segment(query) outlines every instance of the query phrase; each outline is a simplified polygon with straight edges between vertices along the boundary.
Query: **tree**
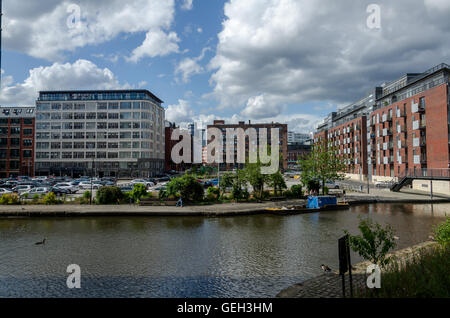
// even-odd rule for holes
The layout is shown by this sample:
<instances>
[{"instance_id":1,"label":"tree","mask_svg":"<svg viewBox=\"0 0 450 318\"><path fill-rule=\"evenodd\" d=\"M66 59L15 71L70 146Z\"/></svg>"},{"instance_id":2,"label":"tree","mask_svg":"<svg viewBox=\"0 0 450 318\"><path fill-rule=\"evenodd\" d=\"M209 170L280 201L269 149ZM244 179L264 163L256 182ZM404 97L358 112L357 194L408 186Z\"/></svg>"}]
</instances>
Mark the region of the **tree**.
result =
<instances>
[{"instance_id":1,"label":"tree","mask_svg":"<svg viewBox=\"0 0 450 318\"><path fill-rule=\"evenodd\" d=\"M135 184L132 191L131 192L131 196L136 203L141 200L141 198L147 195L147 190L145 185L141 184Z\"/></svg>"},{"instance_id":2,"label":"tree","mask_svg":"<svg viewBox=\"0 0 450 318\"><path fill-rule=\"evenodd\" d=\"M204 188L192 175L186 174L183 177L175 178L170 181L167 186L166 195L169 196L180 196L186 201L202 201L204 196Z\"/></svg>"},{"instance_id":3,"label":"tree","mask_svg":"<svg viewBox=\"0 0 450 318\"><path fill-rule=\"evenodd\" d=\"M311 153L298 161L301 171L301 182L311 190L318 184L322 186L323 193L325 193L325 183L328 181L343 180L345 176L343 173L345 165L341 157L336 155L336 149L330 145L327 145L325 141L314 145Z\"/></svg>"},{"instance_id":4,"label":"tree","mask_svg":"<svg viewBox=\"0 0 450 318\"><path fill-rule=\"evenodd\" d=\"M234 174L229 172L225 172L220 178L219 183L220 196L221 198L226 191L226 188L233 187L234 181L235 183L235 178L236 178Z\"/></svg>"},{"instance_id":5,"label":"tree","mask_svg":"<svg viewBox=\"0 0 450 318\"><path fill-rule=\"evenodd\" d=\"M366 260L370 261L374 264L384 267L390 262L390 258L386 257L387 253L396 246L393 228L389 225L383 228L379 223L374 222L369 218L365 219L361 219L358 227L362 235L351 236L346 230L345 232L349 237L349 243L351 248Z\"/></svg>"},{"instance_id":6,"label":"tree","mask_svg":"<svg viewBox=\"0 0 450 318\"><path fill-rule=\"evenodd\" d=\"M269 186L271 186L274 190L275 195L278 195L279 192L278 191L282 192L282 190L287 189L286 183L282 174L279 171L269 176L268 181Z\"/></svg>"},{"instance_id":7,"label":"tree","mask_svg":"<svg viewBox=\"0 0 450 318\"><path fill-rule=\"evenodd\" d=\"M258 198L262 199L264 190L264 186L267 181L268 181L269 176L261 173L261 164L258 160L258 163L251 163L246 165L245 169L245 173L247 181L252 185L254 193L257 194Z\"/></svg>"}]
</instances>

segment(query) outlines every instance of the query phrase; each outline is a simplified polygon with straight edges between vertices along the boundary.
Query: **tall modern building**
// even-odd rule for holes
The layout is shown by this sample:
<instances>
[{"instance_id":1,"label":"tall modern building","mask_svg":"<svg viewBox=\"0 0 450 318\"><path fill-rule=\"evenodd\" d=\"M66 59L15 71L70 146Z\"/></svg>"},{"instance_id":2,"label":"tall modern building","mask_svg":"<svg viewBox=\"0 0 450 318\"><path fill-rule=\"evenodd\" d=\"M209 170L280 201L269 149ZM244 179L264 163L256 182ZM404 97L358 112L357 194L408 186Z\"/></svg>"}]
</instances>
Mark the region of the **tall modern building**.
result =
<instances>
[{"instance_id":1,"label":"tall modern building","mask_svg":"<svg viewBox=\"0 0 450 318\"><path fill-rule=\"evenodd\" d=\"M310 134L298 133L292 131L288 131L288 145L303 145L307 143L311 138Z\"/></svg>"},{"instance_id":2,"label":"tall modern building","mask_svg":"<svg viewBox=\"0 0 450 318\"><path fill-rule=\"evenodd\" d=\"M5 178L23 176L33 176L34 168L34 146L35 124L35 106L29 107L0 107L0 178Z\"/></svg>"},{"instance_id":3,"label":"tall modern building","mask_svg":"<svg viewBox=\"0 0 450 318\"><path fill-rule=\"evenodd\" d=\"M98 90L94 91L41 91L36 102L36 175L78 176L85 175L96 175L102 177L133 178L154 176L164 171L165 140L164 133L165 109L160 105L164 102L147 90Z\"/></svg>"}]
</instances>

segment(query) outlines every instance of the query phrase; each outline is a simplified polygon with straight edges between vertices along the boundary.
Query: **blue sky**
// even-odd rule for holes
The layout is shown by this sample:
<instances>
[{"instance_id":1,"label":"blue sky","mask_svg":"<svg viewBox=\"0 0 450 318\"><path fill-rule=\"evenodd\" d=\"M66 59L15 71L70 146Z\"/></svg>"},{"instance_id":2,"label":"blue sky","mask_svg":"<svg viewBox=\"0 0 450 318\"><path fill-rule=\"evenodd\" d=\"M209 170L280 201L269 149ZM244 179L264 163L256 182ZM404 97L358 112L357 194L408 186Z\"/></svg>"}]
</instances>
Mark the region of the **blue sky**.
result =
<instances>
[{"instance_id":1,"label":"blue sky","mask_svg":"<svg viewBox=\"0 0 450 318\"><path fill-rule=\"evenodd\" d=\"M373 1L291 0L136 0L131 1L109 0L67 0L26 1L4 0L2 84L0 105L32 105L40 89L86 89L147 88L165 101L167 119L183 125L193 121L206 124L217 118L229 121L250 120L259 122L276 121L288 123L290 131L309 132L328 113L362 98L374 86L396 78L407 72L421 72L439 63L450 61L450 45L444 41L449 35L449 0L417 0L377 1L381 20L379 28L370 28L367 22L370 13L366 10Z\"/></svg>"}]
</instances>

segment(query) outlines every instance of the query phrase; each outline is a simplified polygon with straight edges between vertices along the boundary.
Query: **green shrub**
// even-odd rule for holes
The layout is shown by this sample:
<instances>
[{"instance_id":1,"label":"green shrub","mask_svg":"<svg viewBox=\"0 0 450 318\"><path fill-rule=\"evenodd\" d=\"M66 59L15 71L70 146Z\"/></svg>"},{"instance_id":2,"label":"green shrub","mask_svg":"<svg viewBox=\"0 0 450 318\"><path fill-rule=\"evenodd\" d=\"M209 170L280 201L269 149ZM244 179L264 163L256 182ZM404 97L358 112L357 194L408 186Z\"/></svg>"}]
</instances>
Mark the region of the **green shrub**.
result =
<instances>
[{"instance_id":1,"label":"green shrub","mask_svg":"<svg viewBox=\"0 0 450 318\"><path fill-rule=\"evenodd\" d=\"M198 202L203 200L204 196L204 189L202 185L191 175L187 174L182 177L173 179L168 183L167 188L167 196L177 196L181 195L184 201L189 202Z\"/></svg>"},{"instance_id":2,"label":"green shrub","mask_svg":"<svg viewBox=\"0 0 450 318\"><path fill-rule=\"evenodd\" d=\"M52 205L60 203L56 196L52 191L44 196L42 200L45 205Z\"/></svg>"},{"instance_id":3,"label":"green shrub","mask_svg":"<svg viewBox=\"0 0 450 318\"><path fill-rule=\"evenodd\" d=\"M158 197L160 200L164 200L168 198L169 196L167 191L162 189L162 190L159 191Z\"/></svg>"},{"instance_id":4,"label":"green shrub","mask_svg":"<svg viewBox=\"0 0 450 318\"><path fill-rule=\"evenodd\" d=\"M0 204L3 205L19 205L20 203L20 198L18 194L14 193L9 193L11 194L5 194L1 196L0 200Z\"/></svg>"},{"instance_id":5,"label":"green shrub","mask_svg":"<svg viewBox=\"0 0 450 318\"><path fill-rule=\"evenodd\" d=\"M120 188L119 187L111 186L106 186L99 189L96 194L96 200L98 204L102 204L106 205L111 204L119 204L124 198L124 194Z\"/></svg>"},{"instance_id":6,"label":"green shrub","mask_svg":"<svg viewBox=\"0 0 450 318\"><path fill-rule=\"evenodd\" d=\"M143 197L147 195L147 189L145 185L141 184L135 184L132 191L131 191L130 195L133 199L134 202L138 203L141 199Z\"/></svg>"},{"instance_id":7,"label":"green shrub","mask_svg":"<svg viewBox=\"0 0 450 318\"><path fill-rule=\"evenodd\" d=\"M450 249L447 245L447 248L431 248L422 250L410 257L404 260L397 260L388 265L381 273L381 289L373 290L368 289L360 291L357 296L371 298L450 298L450 276L448 273L450 266Z\"/></svg>"},{"instance_id":8,"label":"green shrub","mask_svg":"<svg viewBox=\"0 0 450 318\"><path fill-rule=\"evenodd\" d=\"M358 227L362 235L352 236L346 230L345 232L349 237L349 243L351 248L366 260L383 267L387 265L392 260L386 257L387 253L396 246L393 228L389 225L383 228L379 223L373 222L370 218L364 219L360 218L359 226Z\"/></svg>"},{"instance_id":9,"label":"green shrub","mask_svg":"<svg viewBox=\"0 0 450 318\"><path fill-rule=\"evenodd\" d=\"M207 200L210 201L214 201L218 200L219 196L220 196L220 192L219 188L215 187L209 187L207 191Z\"/></svg>"},{"instance_id":10,"label":"green shrub","mask_svg":"<svg viewBox=\"0 0 450 318\"><path fill-rule=\"evenodd\" d=\"M295 198L294 197L294 195L292 191L291 190L287 190L283 192L283 196L289 199Z\"/></svg>"},{"instance_id":11,"label":"green shrub","mask_svg":"<svg viewBox=\"0 0 450 318\"><path fill-rule=\"evenodd\" d=\"M291 188L292 197L295 198L302 198L303 196L302 186L300 185L293 185Z\"/></svg>"},{"instance_id":12,"label":"green shrub","mask_svg":"<svg viewBox=\"0 0 450 318\"><path fill-rule=\"evenodd\" d=\"M41 198L39 194L35 194L34 196L33 194L32 202L34 203L38 203L40 199Z\"/></svg>"},{"instance_id":13,"label":"green shrub","mask_svg":"<svg viewBox=\"0 0 450 318\"><path fill-rule=\"evenodd\" d=\"M441 245L444 247L450 246L450 217L447 217L446 222L443 223L434 228L435 237L436 241Z\"/></svg>"}]
</instances>

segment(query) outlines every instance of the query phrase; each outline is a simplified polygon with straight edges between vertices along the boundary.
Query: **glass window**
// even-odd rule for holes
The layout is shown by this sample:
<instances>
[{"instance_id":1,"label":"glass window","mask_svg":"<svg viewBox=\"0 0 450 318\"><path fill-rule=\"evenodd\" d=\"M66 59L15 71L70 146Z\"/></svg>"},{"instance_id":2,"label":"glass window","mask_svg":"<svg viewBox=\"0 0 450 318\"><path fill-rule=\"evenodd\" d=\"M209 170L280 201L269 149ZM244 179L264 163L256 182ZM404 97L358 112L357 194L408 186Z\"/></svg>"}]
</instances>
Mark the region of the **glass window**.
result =
<instances>
[{"instance_id":1,"label":"glass window","mask_svg":"<svg viewBox=\"0 0 450 318\"><path fill-rule=\"evenodd\" d=\"M51 125L51 129L54 130L61 130L62 126L61 123L52 123Z\"/></svg>"},{"instance_id":2,"label":"glass window","mask_svg":"<svg viewBox=\"0 0 450 318\"><path fill-rule=\"evenodd\" d=\"M121 122L120 124L120 128L123 129L131 129L132 127L132 126L131 122Z\"/></svg>"},{"instance_id":3,"label":"glass window","mask_svg":"<svg viewBox=\"0 0 450 318\"><path fill-rule=\"evenodd\" d=\"M66 120L72 120L73 118L73 113L63 113L63 119Z\"/></svg>"},{"instance_id":4,"label":"glass window","mask_svg":"<svg viewBox=\"0 0 450 318\"><path fill-rule=\"evenodd\" d=\"M82 118L82 120L86 119L86 114L84 113L75 113L74 115L74 119L77 120L81 120Z\"/></svg>"},{"instance_id":5,"label":"glass window","mask_svg":"<svg viewBox=\"0 0 450 318\"><path fill-rule=\"evenodd\" d=\"M51 145L51 149L61 149L61 143L59 142L52 142Z\"/></svg>"},{"instance_id":6,"label":"glass window","mask_svg":"<svg viewBox=\"0 0 450 318\"><path fill-rule=\"evenodd\" d=\"M25 118L24 121L24 125L32 125L33 123L33 119L27 118Z\"/></svg>"},{"instance_id":7,"label":"glass window","mask_svg":"<svg viewBox=\"0 0 450 318\"><path fill-rule=\"evenodd\" d=\"M100 149L106 149L107 147L107 143L105 142L98 142L97 144L97 148Z\"/></svg>"},{"instance_id":8,"label":"glass window","mask_svg":"<svg viewBox=\"0 0 450 318\"><path fill-rule=\"evenodd\" d=\"M86 119L91 120L96 119L96 113L87 113L86 118Z\"/></svg>"},{"instance_id":9,"label":"glass window","mask_svg":"<svg viewBox=\"0 0 450 318\"><path fill-rule=\"evenodd\" d=\"M72 159L73 157L73 156L72 152L63 152L62 155L62 159Z\"/></svg>"},{"instance_id":10,"label":"glass window","mask_svg":"<svg viewBox=\"0 0 450 318\"><path fill-rule=\"evenodd\" d=\"M131 132L120 132L120 138L123 139L130 139L131 137Z\"/></svg>"},{"instance_id":11,"label":"glass window","mask_svg":"<svg viewBox=\"0 0 450 318\"><path fill-rule=\"evenodd\" d=\"M20 158L20 150L18 149L11 149L10 152L10 158Z\"/></svg>"},{"instance_id":12,"label":"glass window","mask_svg":"<svg viewBox=\"0 0 450 318\"><path fill-rule=\"evenodd\" d=\"M139 112L134 112L133 115L133 119L135 120L139 120L140 118L141 113Z\"/></svg>"},{"instance_id":13,"label":"glass window","mask_svg":"<svg viewBox=\"0 0 450 318\"><path fill-rule=\"evenodd\" d=\"M132 143L130 142L120 142L120 149L131 149Z\"/></svg>"},{"instance_id":14,"label":"glass window","mask_svg":"<svg viewBox=\"0 0 450 318\"><path fill-rule=\"evenodd\" d=\"M108 134L108 139L117 139L119 138L119 134L117 133L111 132L109 133Z\"/></svg>"},{"instance_id":15,"label":"glass window","mask_svg":"<svg viewBox=\"0 0 450 318\"><path fill-rule=\"evenodd\" d=\"M33 143L34 142L30 139L24 139L23 142L23 146L26 147L32 147Z\"/></svg>"},{"instance_id":16,"label":"glass window","mask_svg":"<svg viewBox=\"0 0 450 318\"><path fill-rule=\"evenodd\" d=\"M62 144L62 148L65 149L72 149L73 147L73 146L72 142L63 142Z\"/></svg>"},{"instance_id":17,"label":"glass window","mask_svg":"<svg viewBox=\"0 0 450 318\"><path fill-rule=\"evenodd\" d=\"M132 117L132 113L130 112L123 112L121 113L120 114L120 119L127 120L127 119L131 119Z\"/></svg>"},{"instance_id":18,"label":"glass window","mask_svg":"<svg viewBox=\"0 0 450 318\"><path fill-rule=\"evenodd\" d=\"M86 152L86 159L94 159L95 157L95 152Z\"/></svg>"},{"instance_id":19,"label":"glass window","mask_svg":"<svg viewBox=\"0 0 450 318\"><path fill-rule=\"evenodd\" d=\"M100 159L105 159L107 156L106 152L97 152L97 158Z\"/></svg>"},{"instance_id":20,"label":"glass window","mask_svg":"<svg viewBox=\"0 0 450 318\"><path fill-rule=\"evenodd\" d=\"M87 132L86 135L86 139L95 139L96 137L96 133L94 132Z\"/></svg>"},{"instance_id":21,"label":"glass window","mask_svg":"<svg viewBox=\"0 0 450 318\"><path fill-rule=\"evenodd\" d=\"M131 158L131 152L120 152L120 158L123 159L127 158Z\"/></svg>"},{"instance_id":22,"label":"glass window","mask_svg":"<svg viewBox=\"0 0 450 318\"><path fill-rule=\"evenodd\" d=\"M115 103L109 103L108 108L108 109L112 110L116 110L119 109L119 103L113 102Z\"/></svg>"},{"instance_id":23,"label":"glass window","mask_svg":"<svg viewBox=\"0 0 450 318\"><path fill-rule=\"evenodd\" d=\"M108 119L119 119L119 113L109 113L108 115Z\"/></svg>"},{"instance_id":24,"label":"glass window","mask_svg":"<svg viewBox=\"0 0 450 318\"><path fill-rule=\"evenodd\" d=\"M86 125L86 129L90 129L89 130L97 128L96 127L96 123L94 122L87 122Z\"/></svg>"},{"instance_id":25,"label":"glass window","mask_svg":"<svg viewBox=\"0 0 450 318\"><path fill-rule=\"evenodd\" d=\"M39 103L40 104L37 104L36 108L39 112L40 111L50 110L51 107L50 104L44 103Z\"/></svg>"},{"instance_id":26,"label":"glass window","mask_svg":"<svg viewBox=\"0 0 450 318\"><path fill-rule=\"evenodd\" d=\"M60 139L61 138L61 134L59 133L52 133L51 136L52 139Z\"/></svg>"},{"instance_id":27,"label":"glass window","mask_svg":"<svg viewBox=\"0 0 450 318\"><path fill-rule=\"evenodd\" d=\"M73 124L74 129L81 130L79 129L84 129L84 123L76 122Z\"/></svg>"},{"instance_id":28,"label":"glass window","mask_svg":"<svg viewBox=\"0 0 450 318\"><path fill-rule=\"evenodd\" d=\"M119 144L117 143L108 143L108 148L111 149L117 149L119 148Z\"/></svg>"},{"instance_id":29,"label":"glass window","mask_svg":"<svg viewBox=\"0 0 450 318\"><path fill-rule=\"evenodd\" d=\"M63 106L63 110L73 110L73 104L69 103L64 103Z\"/></svg>"},{"instance_id":30,"label":"glass window","mask_svg":"<svg viewBox=\"0 0 450 318\"><path fill-rule=\"evenodd\" d=\"M60 159L60 153L58 152L52 152L51 155L51 159Z\"/></svg>"},{"instance_id":31,"label":"glass window","mask_svg":"<svg viewBox=\"0 0 450 318\"><path fill-rule=\"evenodd\" d=\"M26 158L32 158L32 150L24 150L23 153L23 157Z\"/></svg>"},{"instance_id":32,"label":"glass window","mask_svg":"<svg viewBox=\"0 0 450 318\"><path fill-rule=\"evenodd\" d=\"M114 159L118 158L118 153L116 152L109 152L108 154L108 158L110 159Z\"/></svg>"},{"instance_id":33,"label":"glass window","mask_svg":"<svg viewBox=\"0 0 450 318\"><path fill-rule=\"evenodd\" d=\"M85 104L74 104L74 110L85 110L86 106L85 108Z\"/></svg>"},{"instance_id":34,"label":"glass window","mask_svg":"<svg viewBox=\"0 0 450 318\"><path fill-rule=\"evenodd\" d=\"M133 102L133 109L140 109L140 102Z\"/></svg>"},{"instance_id":35,"label":"glass window","mask_svg":"<svg viewBox=\"0 0 450 318\"><path fill-rule=\"evenodd\" d=\"M107 113L97 113L97 119L107 119Z\"/></svg>"},{"instance_id":36,"label":"glass window","mask_svg":"<svg viewBox=\"0 0 450 318\"><path fill-rule=\"evenodd\" d=\"M120 109L132 109L132 106L131 102L122 102L120 105Z\"/></svg>"},{"instance_id":37,"label":"glass window","mask_svg":"<svg viewBox=\"0 0 450 318\"><path fill-rule=\"evenodd\" d=\"M119 123L115 122L116 123L108 123L108 129L118 129L119 127Z\"/></svg>"},{"instance_id":38,"label":"glass window","mask_svg":"<svg viewBox=\"0 0 450 318\"><path fill-rule=\"evenodd\" d=\"M21 131L20 127L11 127L11 134L20 134L20 129Z\"/></svg>"},{"instance_id":39,"label":"glass window","mask_svg":"<svg viewBox=\"0 0 450 318\"><path fill-rule=\"evenodd\" d=\"M38 130L46 130L50 129L50 123L37 123L36 128Z\"/></svg>"},{"instance_id":40,"label":"glass window","mask_svg":"<svg viewBox=\"0 0 450 318\"><path fill-rule=\"evenodd\" d=\"M72 139L73 137L72 138L72 133L70 132L65 132L63 133L62 134L62 138L65 139Z\"/></svg>"},{"instance_id":41,"label":"glass window","mask_svg":"<svg viewBox=\"0 0 450 318\"><path fill-rule=\"evenodd\" d=\"M62 118L61 113L52 113L51 115L51 119L54 120L58 120Z\"/></svg>"},{"instance_id":42,"label":"glass window","mask_svg":"<svg viewBox=\"0 0 450 318\"><path fill-rule=\"evenodd\" d=\"M105 122L98 122L97 125L97 129L107 129L107 123Z\"/></svg>"},{"instance_id":43,"label":"glass window","mask_svg":"<svg viewBox=\"0 0 450 318\"><path fill-rule=\"evenodd\" d=\"M106 110L107 108L107 103L97 103L97 110Z\"/></svg>"},{"instance_id":44,"label":"glass window","mask_svg":"<svg viewBox=\"0 0 450 318\"><path fill-rule=\"evenodd\" d=\"M61 110L61 104L52 104L51 109L54 110Z\"/></svg>"},{"instance_id":45,"label":"glass window","mask_svg":"<svg viewBox=\"0 0 450 318\"><path fill-rule=\"evenodd\" d=\"M63 127L64 130L69 130L73 129L73 123L63 123L62 127Z\"/></svg>"},{"instance_id":46,"label":"glass window","mask_svg":"<svg viewBox=\"0 0 450 318\"><path fill-rule=\"evenodd\" d=\"M95 144L96 146L95 142L87 142L86 145L86 149L95 149Z\"/></svg>"},{"instance_id":47,"label":"glass window","mask_svg":"<svg viewBox=\"0 0 450 318\"><path fill-rule=\"evenodd\" d=\"M106 139L107 137L107 132L98 132L97 135L97 139Z\"/></svg>"},{"instance_id":48,"label":"glass window","mask_svg":"<svg viewBox=\"0 0 450 318\"><path fill-rule=\"evenodd\" d=\"M140 132L133 132L133 139L140 139Z\"/></svg>"}]
</instances>

